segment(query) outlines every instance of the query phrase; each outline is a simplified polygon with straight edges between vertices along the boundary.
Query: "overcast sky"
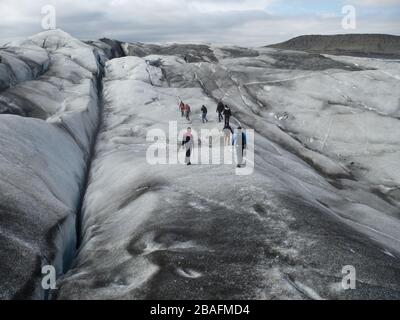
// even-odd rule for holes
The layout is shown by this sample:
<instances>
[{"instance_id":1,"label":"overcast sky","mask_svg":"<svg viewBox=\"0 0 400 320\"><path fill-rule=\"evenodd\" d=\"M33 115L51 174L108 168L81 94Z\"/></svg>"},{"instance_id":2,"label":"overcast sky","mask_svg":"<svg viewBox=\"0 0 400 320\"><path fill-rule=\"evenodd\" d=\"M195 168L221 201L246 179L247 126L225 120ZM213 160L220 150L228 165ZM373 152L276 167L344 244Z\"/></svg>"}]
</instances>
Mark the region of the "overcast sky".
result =
<instances>
[{"instance_id":1,"label":"overcast sky","mask_svg":"<svg viewBox=\"0 0 400 320\"><path fill-rule=\"evenodd\" d=\"M269 44L284 41L296 36L306 34L371 33L386 33L400 35L400 0L333 0L329 1L313 0L146 0L0 0L0 39L5 40L30 36L42 30L41 23L42 17L41 10L44 5L52 4L56 7L57 27L81 39L94 39L106 37L127 41L160 42L203 42L226 43L253 46ZM349 4L355 5L357 16L357 28L353 30L343 30L342 25L342 7Z\"/></svg>"}]
</instances>

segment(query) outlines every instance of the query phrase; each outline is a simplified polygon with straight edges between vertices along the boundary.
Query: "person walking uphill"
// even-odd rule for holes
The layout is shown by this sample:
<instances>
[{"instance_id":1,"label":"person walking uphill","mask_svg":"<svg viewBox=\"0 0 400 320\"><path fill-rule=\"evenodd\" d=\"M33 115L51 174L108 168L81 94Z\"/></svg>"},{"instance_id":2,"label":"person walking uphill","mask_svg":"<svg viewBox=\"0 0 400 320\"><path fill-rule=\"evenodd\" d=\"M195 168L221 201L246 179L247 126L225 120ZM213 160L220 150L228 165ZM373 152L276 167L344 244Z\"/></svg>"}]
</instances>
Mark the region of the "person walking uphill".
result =
<instances>
[{"instance_id":1,"label":"person walking uphill","mask_svg":"<svg viewBox=\"0 0 400 320\"><path fill-rule=\"evenodd\" d=\"M183 147L187 150L186 151L185 163L189 166L191 165L191 159L192 151L194 147L193 135L192 134L192 129L189 127L183 137L182 146Z\"/></svg>"},{"instance_id":2,"label":"person walking uphill","mask_svg":"<svg viewBox=\"0 0 400 320\"><path fill-rule=\"evenodd\" d=\"M185 104L181 101L179 105L179 109L181 113L181 116L182 118L185 117Z\"/></svg>"},{"instance_id":3,"label":"person walking uphill","mask_svg":"<svg viewBox=\"0 0 400 320\"><path fill-rule=\"evenodd\" d=\"M247 147L247 139L246 135L243 131L243 129L239 126L235 132L233 136L232 144L235 148L236 149L237 161L237 167L240 168L243 166L244 151Z\"/></svg>"},{"instance_id":4,"label":"person walking uphill","mask_svg":"<svg viewBox=\"0 0 400 320\"><path fill-rule=\"evenodd\" d=\"M229 127L230 125L230 119L232 115L231 109L226 105L225 105L223 113L225 120L225 127Z\"/></svg>"},{"instance_id":5,"label":"person walking uphill","mask_svg":"<svg viewBox=\"0 0 400 320\"><path fill-rule=\"evenodd\" d=\"M186 120L190 122L191 121L190 117L191 111L191 107L187 104L185 104L185 112Z\"/></svg>"},{"instance_id":6,"label":"person walking uphill","mask_svg":"<svg viewBox=\"0 0 400 320\"><path fill-rule=\"evenodd\" d=\"M223 101L219 101L219 102L217 106L217 111L219 118L219 123L221 123L223 119L223 117L222 113L223 113L225 107L223 103L221 102Z\"/></svg>"},{"instance_id":7,"label":"person walking uphill","mask_svg":"<svg viewBox=\"0 0 400 320\"><path fill-rule=\"evenodd\" d=\"M203 124L208 122L207 116L208 112L208 111L205 105L203 105L201 109L202 115L202 120Z\"/></svg>"}]
</instances>

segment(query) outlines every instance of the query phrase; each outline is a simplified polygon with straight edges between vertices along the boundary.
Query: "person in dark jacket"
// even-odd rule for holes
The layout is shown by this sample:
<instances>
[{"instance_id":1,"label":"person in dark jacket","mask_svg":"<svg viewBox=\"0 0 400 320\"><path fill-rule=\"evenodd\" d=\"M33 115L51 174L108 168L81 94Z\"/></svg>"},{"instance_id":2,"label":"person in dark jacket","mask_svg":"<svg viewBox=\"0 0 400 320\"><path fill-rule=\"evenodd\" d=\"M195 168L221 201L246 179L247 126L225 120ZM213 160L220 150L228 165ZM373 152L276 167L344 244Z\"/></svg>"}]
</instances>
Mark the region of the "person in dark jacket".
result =
<instances>
[{"instance_id":1,"label":"person in dark jacket","mask_svg":"<svg viewBox=\"0 0 400 320\"><path fill-rule=\"evenodd\" d=\"M192 151L194 147L193 135L192 134L192 129L189 127L183 137L182 146L183 147L186 149L186 155L185 162L189 167L191 164L191 157Z\"/></svg>"},{"instance_id":2,"label":"person in dark jacket","mask_svg":"<svg viewBox=\"0 0 400 320\"><path fill-rule=\"evenodd\" d=\"M202 115L202 120L203 124L208 122L207 116L208 112L208 111L205 105L203 105L201 109Z\"/></svg>"},{"instance_id":3,"label":"person in dark jacket","mask_svg":"<svg viewBox=\"0 0 400 320\"><path fill-rule=\"evenodd\" d=\"M219 101L217 108L217 112L219 116L219 122L221 123L223 119L223 115L222 114L224 110L225 107L222 101Z\"/></svg>"},{"instance_id":4,"label":"person in dark jacket","mask_svg":"<svg viewBox=\"0 0 400 320\"><path fill-rule=\"evenodd\" d=\"M230 125L230 119L232 115L231 109L226 105L225 105L223 113L225 120L225 127L229 127Z\"/></svg>"}]
</instances>

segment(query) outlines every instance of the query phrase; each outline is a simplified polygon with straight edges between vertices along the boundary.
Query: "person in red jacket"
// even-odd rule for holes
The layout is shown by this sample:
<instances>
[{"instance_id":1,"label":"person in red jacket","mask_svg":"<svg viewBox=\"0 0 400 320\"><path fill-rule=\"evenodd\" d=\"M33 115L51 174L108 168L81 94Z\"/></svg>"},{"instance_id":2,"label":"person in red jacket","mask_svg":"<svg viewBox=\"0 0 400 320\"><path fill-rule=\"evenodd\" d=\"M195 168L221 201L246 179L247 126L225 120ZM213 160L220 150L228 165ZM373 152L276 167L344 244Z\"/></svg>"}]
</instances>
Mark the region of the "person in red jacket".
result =
<instances>
[{"instance_id":1,"label":"person in red jacket","mask_svg":"<svg viewBox=\"0 0 400 320\"><path fill-rule=\"evenodd\" d=\"M179 109L181 112L181 117L185 117L185 105L182 100L179 105Z\"/></svg>"},{"instance_id":2,"label":"person in red jacket","mask_svg":"<svg viewBox=\"0 0 400 320\"><path fill-rule=\"evenodd\" d=\"M187 104L185 104L185 114L186 118L190 123L191 119L190 121L191 107Z\"/></svg>"}]
</instances>

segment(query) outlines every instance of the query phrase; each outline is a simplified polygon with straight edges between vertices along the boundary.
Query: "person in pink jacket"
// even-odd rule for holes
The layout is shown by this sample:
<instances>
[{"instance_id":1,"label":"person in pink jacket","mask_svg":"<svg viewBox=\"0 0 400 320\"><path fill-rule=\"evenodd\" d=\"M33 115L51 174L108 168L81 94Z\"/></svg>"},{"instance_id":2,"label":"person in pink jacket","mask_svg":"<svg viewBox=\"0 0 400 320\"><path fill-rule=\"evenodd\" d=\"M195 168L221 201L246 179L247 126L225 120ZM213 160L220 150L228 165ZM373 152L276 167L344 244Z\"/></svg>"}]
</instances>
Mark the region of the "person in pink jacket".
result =
<instances>
[{"instance_id":1,"label":"person in pink jacket","mask_svg":"<svg viewBox=\"0 0 400 320\"><path fill-rule=\"evenodd\" d=\"M194 142L192 133L192 129L189 127L183 137L182 146L183 147L186 149L186 155L185 162L189 167L191 164L191 157L194 146Z\"/></svg>"}]
</instances>

